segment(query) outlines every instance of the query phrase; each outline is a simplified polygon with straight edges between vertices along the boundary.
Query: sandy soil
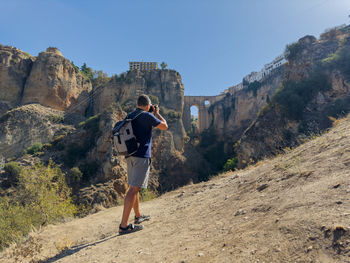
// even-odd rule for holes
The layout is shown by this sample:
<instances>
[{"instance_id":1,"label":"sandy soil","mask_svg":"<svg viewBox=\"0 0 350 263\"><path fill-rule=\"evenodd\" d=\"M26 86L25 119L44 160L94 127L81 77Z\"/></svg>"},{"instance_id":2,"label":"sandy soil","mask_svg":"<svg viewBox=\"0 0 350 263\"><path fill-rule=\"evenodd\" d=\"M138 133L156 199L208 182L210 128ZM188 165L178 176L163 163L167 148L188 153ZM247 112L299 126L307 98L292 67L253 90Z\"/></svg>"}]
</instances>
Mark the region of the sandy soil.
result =
<instances>
[{"instance_id":1,"label":"sandy soil","mask_svg":"<svg viewBox=\"0 0 350 263\"><path fill-rule=\"evenodd\" d=\"M0 254L0 262L183 262L350 262L350 119L345 119L329 132L275 158L263 161L246 169L221 175L207 182L187 186L140 205L143 213L152 215L152 220L144 224L146 228L139 232L122 236L116 234L123 207L107 209L81 219L76 219L62 224L49 226L35 233L25 242L14 246Z\"/></svg>"}]
</instances>

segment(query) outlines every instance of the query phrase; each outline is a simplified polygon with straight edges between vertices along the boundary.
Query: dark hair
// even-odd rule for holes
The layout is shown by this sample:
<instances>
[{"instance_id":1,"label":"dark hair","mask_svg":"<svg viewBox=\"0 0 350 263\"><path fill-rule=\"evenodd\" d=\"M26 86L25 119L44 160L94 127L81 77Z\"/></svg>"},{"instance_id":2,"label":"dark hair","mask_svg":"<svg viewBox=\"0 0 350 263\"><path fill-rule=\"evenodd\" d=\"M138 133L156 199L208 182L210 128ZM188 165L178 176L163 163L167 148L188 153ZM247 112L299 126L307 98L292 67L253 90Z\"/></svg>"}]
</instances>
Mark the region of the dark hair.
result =
<instances>
[{"instance_id":1,"label":"dark hair","mask_svg":"<svg viewBox=\"0 0 350 263\"><path fill-rule=\"evenodd\" d=\"M143 94L139 96L137 100L137 106L146 106L150 104L151 104L151 100L150 99L147 95Z\"/></svg>"}]
</instances>

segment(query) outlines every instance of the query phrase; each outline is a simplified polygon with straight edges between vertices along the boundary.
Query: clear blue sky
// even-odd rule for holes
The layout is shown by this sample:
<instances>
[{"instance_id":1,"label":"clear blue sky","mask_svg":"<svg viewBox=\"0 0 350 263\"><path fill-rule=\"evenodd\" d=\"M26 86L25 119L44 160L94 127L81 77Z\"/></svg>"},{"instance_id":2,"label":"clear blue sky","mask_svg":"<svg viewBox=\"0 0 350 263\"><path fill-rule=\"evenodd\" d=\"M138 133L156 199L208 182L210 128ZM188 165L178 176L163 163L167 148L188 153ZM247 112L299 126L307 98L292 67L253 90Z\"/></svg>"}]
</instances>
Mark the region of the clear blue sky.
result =
<instances>
[{"instance_id":1,"label":"clear blue sky","mask_svg":"<svg viewBox=\"0 0 350 263\"><path fill-rule=\"evenodd\" d=\"M252 71L257 71L284 51L286 45L308 34L318 37L325 29L345 23L350 24L350 0L123 0L83 0L0 0L0 43L14 46L35 56L49 46L58 47L66 58L80 66L85 62L95 70L102 70L110 75L127 71L129 61L147 61L166 62L169 68L177 70L182 76L185 87L185 95L216 95L228 87L241 82L242 78Z\"/></svg>"}]
</instances>

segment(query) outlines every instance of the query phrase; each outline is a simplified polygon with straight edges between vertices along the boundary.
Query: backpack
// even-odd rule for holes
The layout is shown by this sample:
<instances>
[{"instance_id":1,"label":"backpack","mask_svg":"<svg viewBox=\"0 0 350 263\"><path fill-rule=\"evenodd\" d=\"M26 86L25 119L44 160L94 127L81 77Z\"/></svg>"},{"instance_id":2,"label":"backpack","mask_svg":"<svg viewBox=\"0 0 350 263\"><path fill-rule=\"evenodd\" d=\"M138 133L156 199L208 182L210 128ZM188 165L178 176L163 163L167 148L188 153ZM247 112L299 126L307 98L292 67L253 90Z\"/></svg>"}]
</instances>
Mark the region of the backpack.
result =
<instances>
[{"instance_id":1,"label":"backpack","mask_svg":"<svg viewBox=\"0 0 350 263\"><path fill-rule=\"evenodd\" d=\"M116 123L112 131L113 146L117 153L120 155L128 156L134 153L138 150L139 144L133 132L132 123L132 121L136 119L143 111L139 112L134 118L131 119L129 118L130 114L123 120Z\"/></svg>"}]
</instances>

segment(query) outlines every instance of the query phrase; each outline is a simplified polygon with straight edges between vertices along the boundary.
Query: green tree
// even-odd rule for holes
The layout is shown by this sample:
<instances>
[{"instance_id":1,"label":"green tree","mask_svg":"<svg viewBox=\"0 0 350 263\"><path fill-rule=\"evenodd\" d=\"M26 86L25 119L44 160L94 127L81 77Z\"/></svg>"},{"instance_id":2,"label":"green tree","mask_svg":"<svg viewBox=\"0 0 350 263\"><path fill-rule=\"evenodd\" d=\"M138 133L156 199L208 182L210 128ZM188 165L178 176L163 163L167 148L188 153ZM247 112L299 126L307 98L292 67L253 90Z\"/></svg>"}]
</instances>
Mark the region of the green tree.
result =
<instances>
[{"instance_id":1,"label":"green tree","mask_svg":"<svg viewBox=\"0 0 350 263\"><path fill-rule=\"evenodd\" d=\"M102 86L109 82L111 78L108 77L107 73L105 73L101 70L97 71L96 70L93 72L93 76L92 83L94 87L97 87Z\"/></svg>"},{"instance_id":2,"label":"green tree","mask_svg":"<svg viewBox=\"0 0 350 263\"><path fill-rule=\"evenodd\" d=\"M165 62L162 62L161 65L160 65L162 70L166 69L168 66Z\"/></svg>"},{"instance_id":3,"label":"green tree","mask_svg":"<svg viewBox=\"0 0 350 263\"><path fill-rule=\"evenodd\" d=\"M83 76L84 76L91 81L93 78L93 72L91 68L89 66L88 68L85 62L81 67L80 70Z\"/></svg>"}]
</instances>

